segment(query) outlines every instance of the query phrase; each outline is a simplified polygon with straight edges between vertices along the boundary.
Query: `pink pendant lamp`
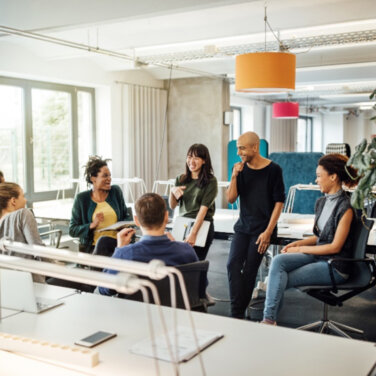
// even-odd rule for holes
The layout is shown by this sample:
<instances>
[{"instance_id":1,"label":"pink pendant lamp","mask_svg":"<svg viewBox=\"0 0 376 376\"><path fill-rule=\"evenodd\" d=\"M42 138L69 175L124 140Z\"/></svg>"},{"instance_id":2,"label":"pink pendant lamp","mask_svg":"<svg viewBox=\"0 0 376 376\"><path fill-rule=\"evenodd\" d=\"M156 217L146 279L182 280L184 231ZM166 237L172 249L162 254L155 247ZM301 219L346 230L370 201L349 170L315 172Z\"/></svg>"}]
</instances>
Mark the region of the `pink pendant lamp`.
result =
<instances>
[{"instance_id":1,"label":"pink pendant lamp","mask_svg":"<svg viewBox=\"0 0 376 376\"><path fill-rule=\"evenodd\" d=\"M299 116L299 103L297 102L275 102L277 103L273 103L272 110L272 117L276 119L297 119Z\"/></svg>"}]
</instances>

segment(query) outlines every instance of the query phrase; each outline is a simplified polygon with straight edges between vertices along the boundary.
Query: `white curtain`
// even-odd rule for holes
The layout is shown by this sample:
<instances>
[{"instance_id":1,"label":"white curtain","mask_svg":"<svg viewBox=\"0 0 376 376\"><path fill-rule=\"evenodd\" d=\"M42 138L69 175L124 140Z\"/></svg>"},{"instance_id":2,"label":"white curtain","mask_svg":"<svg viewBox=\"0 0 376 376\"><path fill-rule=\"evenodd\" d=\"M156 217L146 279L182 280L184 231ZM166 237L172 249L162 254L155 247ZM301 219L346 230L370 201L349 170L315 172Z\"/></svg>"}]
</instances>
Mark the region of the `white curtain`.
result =
<instances>
[{"instance_id":1,"label":"white curtain","mask_svg":"<svg viewBox=\"0 0 376 376\"><path fill-rule=\"evenodd\" d=\"M297 131L297 119L284 119L286 120L278 119L271 119L270 138L269 153L274 152L292 152L296 151Z\"/></svg>"},{"instance_id":2,"label":"white curtain","mask_svg":"<svg viewBox=\"0 0 376 376\"><path fill-rule=\"evenodd\" d=\"M138 177L143 179L146 183L147 191L151 191L154 180L166 180L168 168L167 143L167 128L163 139L166 110L167 91L165 90L142 86L128 84L122 86L122 101L123 151L123 177L128 178ZM138 197L141 189L135 189L136 197Z\"/></svg>"}]
</instances>

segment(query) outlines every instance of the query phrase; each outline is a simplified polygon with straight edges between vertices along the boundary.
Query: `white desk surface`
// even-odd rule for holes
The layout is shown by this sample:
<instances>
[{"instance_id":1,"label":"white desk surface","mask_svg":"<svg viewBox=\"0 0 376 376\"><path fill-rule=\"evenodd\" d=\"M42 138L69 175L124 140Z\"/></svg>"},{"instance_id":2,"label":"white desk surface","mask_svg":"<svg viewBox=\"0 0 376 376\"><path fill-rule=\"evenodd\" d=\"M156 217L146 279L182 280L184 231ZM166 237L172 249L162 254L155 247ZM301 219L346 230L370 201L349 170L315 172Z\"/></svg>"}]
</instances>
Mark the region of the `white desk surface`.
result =
<instances>
[{"instance_id":1,"label":"white desk surface","mask_svg":"<svg viewBox=\"0 0 376 376\"><path fill-rule=\"evenodd\" d=\"M72 295L80 293L78 291L72 288L68 288L40 283L34 283L35 295L38 297L53 299L60 300L58 299L63 299Z\"/></svg>"},{"instance_id":2,"label":"white desk surface","mask_svg":"<svg viewBox=\"0 0 376 376\"><path fill-rule=\"evenodd\" d=\"M55 221L69 222L71 217L72 210L74 199L68 198L69 199L53 200L40 203L35 203L33 210L35 217L50 221Z\"/></svg>"},{"instance_id":3,"label":"white desk surface","mask_svg":"<svg viewBox=\"0 0 376 376\"><path fill-rule=\"evenodd\" d=\"M74 289L57 286L50 285L39 283L34 283L34 289L36 297L39 297L59 300L78 293L78 291ZM4 308L1 308L1 319L6 319L17 314L22 313L22 311ZM1 305L1 300L0 303Z\"/></svg>"},{"instance_id":4,"label":"white desk surface","mask_svg":"<svg viewBox=\"0 0 376 376\"><path fill-rule=\"evenodd\" d=\"M286 238L299 239L312 234L314 219L314 214L281 213L278 223L278 238ZM234 234L233 227L239 217L239 210L225 209L217 209L214 218L214 228L216 232ZM376 226L375 224L370 233L368 241L368 245L376 245Z\"/></svg>"},{"instance_id":5,"label":"white desk surface","mask_svg":"<svg viewBox=\"0 0 376 376\"><path fill-rule=\"evenodd\" d=\"M373 343L353 340L284 328L263 325L246 321L199 313L193 313L197 328L222 332L225 337L205 350L203 354L207 375L225 376L232 375L299 375L312 376L323 375L340 376L367 375L376 360L376 348ZM154 361L148 358L131 354L128 349L135 343L149 336L145 305L146 304L89 294L67 296L64 305L40 314L21 313L5 320L0 324L0 331L70 345L75 341L98 330L103 330L118 333L117 337L94 348L100 353L100 364L93 368L86 368L74 366L66 366L72 370L80 371L86 375L103 375L107 376L128 375L155 375ZM196 357L188 362L181 365L181 375L201 375L197 356ZM160 362L161 375L174 375L171 363ZM186 311L178 310L179 325L188 326ZM8 374L11 363L0 361L0 374ZM172 320L171 309L163 307L169 327ZM158 334L160 329L156 319L156 306L150 306ZM4 359L0 353L0 360Z\"/></svg>"}]
</instances>

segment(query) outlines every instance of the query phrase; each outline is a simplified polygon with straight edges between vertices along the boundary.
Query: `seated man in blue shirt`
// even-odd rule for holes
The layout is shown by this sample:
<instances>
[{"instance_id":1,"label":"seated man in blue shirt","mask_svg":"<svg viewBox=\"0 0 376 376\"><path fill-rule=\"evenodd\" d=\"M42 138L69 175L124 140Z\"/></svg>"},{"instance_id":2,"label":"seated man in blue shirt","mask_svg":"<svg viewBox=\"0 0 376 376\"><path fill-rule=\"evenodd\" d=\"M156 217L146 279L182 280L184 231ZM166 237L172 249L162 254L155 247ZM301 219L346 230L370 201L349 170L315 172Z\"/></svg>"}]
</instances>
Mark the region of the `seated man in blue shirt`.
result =
<instances>
[{"instance_id":1,"label":"seated man in blue shirt","mask_svg":"<svg viewBox=\"0 0 376 376\"><path fill-rule=\"evenodd\" d=\"M199 260L193 248L187 243L175 241L169 233L165 233L165 229L168 219L168 213L166 204L162 197L154 193L147 193L142 196L136 201L135 206L136 215L134 217L136 225L140 227L143 235L139 242L131 244L130 243L135 230L130 228L126 228L120 231L117 236L117 246L112 257L122 259L143 262L148 262L154 259L163 260L167 266L172 266L194 262ZM116 292L107 288L99 287L99 292L103 295L114 295ZM113 274L118 272L111 270L106 270L105 272Z\"/></svg>"}]
</instances>

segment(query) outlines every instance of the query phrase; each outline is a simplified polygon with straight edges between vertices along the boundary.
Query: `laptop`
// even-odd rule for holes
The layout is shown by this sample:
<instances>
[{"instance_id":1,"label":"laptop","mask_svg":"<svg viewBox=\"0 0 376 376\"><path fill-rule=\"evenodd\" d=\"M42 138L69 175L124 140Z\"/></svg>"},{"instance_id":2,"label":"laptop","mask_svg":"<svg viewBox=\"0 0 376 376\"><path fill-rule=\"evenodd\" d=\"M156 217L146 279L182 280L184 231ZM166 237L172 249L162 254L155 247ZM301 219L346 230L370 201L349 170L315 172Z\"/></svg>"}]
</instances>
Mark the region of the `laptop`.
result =
<instances>
[{"instance_id":1,"label":"laptop","mask_svg":"<svg viewBox=\"0 0 376 376\"><path fill-rule=\"evenodd\" d=\"M1 282L1 307L16 310L34 313L39 313L60 305L63 304L63 301L55 300L46 298L36 297L31 273L27 272L3 269L0 269Z\"/></svg>"}]
</instances>

